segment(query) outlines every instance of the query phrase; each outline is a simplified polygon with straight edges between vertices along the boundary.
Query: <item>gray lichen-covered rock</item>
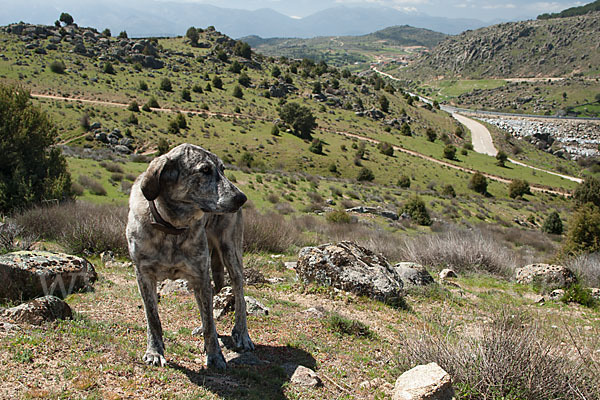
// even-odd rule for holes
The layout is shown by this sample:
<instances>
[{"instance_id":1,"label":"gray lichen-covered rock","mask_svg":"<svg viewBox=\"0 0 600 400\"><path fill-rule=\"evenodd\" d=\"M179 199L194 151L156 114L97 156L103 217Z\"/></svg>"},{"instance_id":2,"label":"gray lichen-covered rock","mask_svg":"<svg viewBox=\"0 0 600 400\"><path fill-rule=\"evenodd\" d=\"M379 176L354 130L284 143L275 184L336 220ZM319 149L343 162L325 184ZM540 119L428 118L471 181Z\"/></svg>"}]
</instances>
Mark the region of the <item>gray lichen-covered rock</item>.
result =
<instances>
[{"instance_id":1,"label":"gray lichen-covered rock","mask_svg":"<svg viewBox=\"0 0 600 400\"><path fill-rule=\"evenodd\" d=\"M312 387L312 388L320 386L322 384L321 380L315 372L311 369L304 366L289 362L282 365L282 367L290 380L291 383L299 386L306 387Z\"/></svg>"},{"instance_id":2,"label":"gray lichen-covered rock","mask_svg":"<svg viewBox=\"0 0 600 400\"><path fill-rule=\"evenodd\" d=\"M0 299L20 301L48 295L54 295L63 298L69 294L77 291L90 289L92 283L97 279L97 275L92 264L82 258L66 254L37 251L22 251L0 255Z\"/></svg>"},{"instance_id":3,"label":"gray lichen-covered rock","mask_svg":"<svg viewBox=\"0 0 600 400\"><path fill-rule=\"evenodd\" d=\"M434 279L425 268L421 265L416 263L408 262L401 262L394 265L394 269L401 279L404 285L424 286L429 284L434 283Z\"/></svg>"},{"instance_id":4,"label":"gray lichen-covered rock","mask_svg":"<svg viewBox=\"0 0 600 400\"><path fill-rule=\"evenodd\" d=\"M429 363L431 364L417 366L403 373L397 380L394 389L392 400L452 400L454 396L454 392L450 375L445 371L436 363Z\"/></svg>"},{"instance_id":5,"label":"gray lichen-covered rock","mask_svg":"<svg viewBox=\"0 0 600 400\"><path fill-rule=\"evenodd\" d=\"M56 296L49 295L35 299L31 301L9 309L4 310L0 314L2 317L10 320L16 323L27 323L39 325L45 322L50 322L59 319L65 319L72 318L72 311L68 304Z\"/></svg>"},{"instance_id":6,"label":"gray lichen-covered rock","mask_svg":"<svg viewBox=\"0 0 600 400\"><path fill-rule=\"evenodd\" d=\"M213 314L214 318L219 319L226 314L234 311L235 305L235 295L232 287L227 286L222 288L218 294L213 297ZM257 300L249 296L244 297L246 304L246 314L254 316L267 316L270 309Z\"/></svg>"},{"instance_id":7,"label":"gray lichen-covered rock","mask_svg":"<svg viewBox=\"0 0 600 400\"><path fill-rule=\"evenodd\" d=\"M401 297L403 284L399 276L384 256L376 254L369 250L349 241L343 241L336 244L324 244L317 247L305 247L300 252L296 270L300 278L305 282L315 282L322 285L326 285L382 301L394 303Z\"/></svg>"},{"instance_id":8,"label":"gray lichen-covered rock","mask_svg":"<svg viewBox=\"0 0 600 400\"><path fill-rule=\"evenodd\" d=\"M569 269L563 266L539 263L535 264L531 264L516 270L516 282L525 284L534 283L553 288L566 288L577 282L577 279L574 273Z\"/></svg>"}]
</instances>

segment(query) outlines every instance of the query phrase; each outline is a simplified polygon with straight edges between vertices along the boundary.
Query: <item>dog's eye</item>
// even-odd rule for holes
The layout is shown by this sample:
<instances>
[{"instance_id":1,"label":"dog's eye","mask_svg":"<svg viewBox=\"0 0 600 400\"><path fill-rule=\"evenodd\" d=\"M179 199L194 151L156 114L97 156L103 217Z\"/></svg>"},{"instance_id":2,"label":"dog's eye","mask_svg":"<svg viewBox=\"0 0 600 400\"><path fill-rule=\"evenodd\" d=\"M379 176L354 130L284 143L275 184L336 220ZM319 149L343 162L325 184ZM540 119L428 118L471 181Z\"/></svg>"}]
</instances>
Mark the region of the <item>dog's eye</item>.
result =
<instances>
[{"instance_id":1,"label":"dog's eye","mask_svg":"<svg viewBox=\"0 0 600 400\"><path fill-rule=\"evenodd\" d=\"M200 172L204 174L210 174L212 170L210 165L205 165L200 168Z\"/></svg>"}]
</instances>

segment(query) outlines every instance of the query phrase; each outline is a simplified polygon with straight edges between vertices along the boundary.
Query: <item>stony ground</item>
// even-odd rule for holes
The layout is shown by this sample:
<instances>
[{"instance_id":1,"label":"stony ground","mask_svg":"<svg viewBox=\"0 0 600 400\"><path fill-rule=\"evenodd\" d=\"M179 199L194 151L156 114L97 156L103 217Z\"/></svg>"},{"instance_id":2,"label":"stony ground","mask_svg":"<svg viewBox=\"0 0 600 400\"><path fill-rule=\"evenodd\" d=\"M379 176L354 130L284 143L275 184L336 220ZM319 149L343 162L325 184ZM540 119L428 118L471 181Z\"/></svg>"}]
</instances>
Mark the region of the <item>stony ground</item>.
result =
<instances>
[{"instance_id":1,"label":"stony ground","mask_svg":"<svg viewBox=\"0 0 600 400\"><path fill-rule=\"evenodd\" d=\"M225 374L205 369L202 338L191 333L199 324L198 311L192 296L184 294L163 295L159 306L165 334L167 368L147 367L141 360L145 347L145 322L132 268L118 264L107 267L96 261L99 277L93 292L70 295L67 300L76 314L74 319L40 326L22 326L19 330L0 331L0 397L19 399L102 398L106 399L267 398L271 399L324 398L357 398L378 399L387 398L397 377L407 369L406 349L436 330L459 335L481 336L485 329L503 314L526 315L529 323L539 326L549 347L560 349L566 355L576 358L579 350L597 362L600 357L600 312L582 307L552 302L536 303L539 296L532 288L481 275L462 276L445 285L435 284L424 289L409 289L406 296L407 309L399 309L325 287L305 286L298 281L294 272L283 265L283 260L295 260L294 255L276 259L270 256L247 255L244 262L275 282L248 286L246 292L271 308L267 316L249 318L249 331L257 347L250 365L237 365L231 360ZM316 371L322 382L319 387L304 387L290 383L282 365L290 362L306 366ZM333 322L338 315L360 323L366 329L348 332ZM233 324L233 315L229 314L216 323L225 345ZM228 358L237 356L225 349Z\"/></svg>"}]
</instances>

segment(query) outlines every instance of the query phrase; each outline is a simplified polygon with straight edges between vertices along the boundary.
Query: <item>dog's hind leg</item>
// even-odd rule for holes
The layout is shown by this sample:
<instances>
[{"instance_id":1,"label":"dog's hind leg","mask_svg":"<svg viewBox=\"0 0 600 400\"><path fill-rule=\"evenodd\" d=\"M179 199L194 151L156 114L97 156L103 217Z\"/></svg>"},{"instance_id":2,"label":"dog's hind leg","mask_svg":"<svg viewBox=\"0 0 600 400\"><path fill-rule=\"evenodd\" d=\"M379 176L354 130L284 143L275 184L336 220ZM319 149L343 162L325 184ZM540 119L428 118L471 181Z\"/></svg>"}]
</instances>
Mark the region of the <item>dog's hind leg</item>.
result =
<instances>
[{"instance_id":1,"label":"dog's hind leg","mask_svg":"<svg viewBox=\"0 0 600 400\"><path fill-rule=\"evenodd\" d=\"M156 281L145 273L140 272L139 267L135 267L136 274L139 292L143 300L147 324L147 350L143 357L143 361L150 365L161 366L166 366L166 360L164 357L164 346L162 328L158 312L157 296L156 289Z\"/></svg>"},{"instance_id":2,"label":"dog's hind leg","mask_svg":"<svg viewBox=\"0 0 600 400\"><path fill-rule=\"evenodd\" d=\"M220 292L220 291L224 286L224 268L219 251L214 247L211 252L211 266L212 276L214 284L214 293L215 295Z\"/></svg>"},{"instance_id":3,"label":"dog's hind leg","mask_svg":"<svg viewBox=\"0 0 600 400\"><path fill-rule=\"evenodd\" d=\"M238 212L234 218L236 219L231 235L230 240L222 240L220 244L221 258L226 267L231 280L235 298L235 323L232 332L232 338L235 348L240 351L251 351L255 348L253 343L250 338L247 327L246 308L243 285L244 284L242 251L243 233L242 213Z\"/></svg>"}]
</instances>

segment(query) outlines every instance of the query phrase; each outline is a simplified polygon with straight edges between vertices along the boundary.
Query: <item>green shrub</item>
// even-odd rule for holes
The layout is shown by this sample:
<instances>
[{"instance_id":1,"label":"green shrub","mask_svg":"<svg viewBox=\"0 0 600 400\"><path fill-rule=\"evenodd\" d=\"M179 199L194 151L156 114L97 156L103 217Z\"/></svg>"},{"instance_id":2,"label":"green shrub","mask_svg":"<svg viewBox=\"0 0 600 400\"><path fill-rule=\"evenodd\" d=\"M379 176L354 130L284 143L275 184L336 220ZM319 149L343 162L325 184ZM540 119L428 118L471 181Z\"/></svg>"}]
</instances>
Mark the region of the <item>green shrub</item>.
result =
<instances>
[{"instance_id":1,"label":"green shrub","mask_svg":"<svg viewBox=\"0 0 600 400\"><path fill-rule=\"evenodd\" d=\"M386 96L382 94L379 98L379 104L382 111L386 113L389 111L389 104L390 104L388 99Z\"/></svg>"},{"instance_id":2,"label":"green shrub","mask_svg":"<svg viewBox=\"0 0 600 400\"><path fill-rule=\"evenodd\" d=\"M553 234L557 234L559 235L563 233L563 224L559 214L557 211L552 211L545 220L541 228L542 232Z\"/></svg>"},{"instance_id":3,"label":"green shrub","mask_svg":"<svg viewBox=\"0 0 600 400\"><path fill-rule=\"evenodd\" d=\"M455 146L449 144L445 146L445 147L443 150L443 154L444 158L451 160L455 160L456 156L456 150L457 150Z\"/></svg>"},{"instance_id":4,"label":"green shrub","mask_svg":"<svg viewBox=\"0 0 600 400\"><path fill-rule=\"evenodd\" d=\"M103 67L103 71L104 73L113 75L117 73L116 72L111 62L105 62Z\"/></svg>"},{"instance_id":5,"label":"green shrub","mask_svg":"<svg viewBox=\"0 0 600 400\"><path fill-rule=\"evenodd\" d=\"M215 76L212 80L212 86L213 86L218 89L222 89L223 88L223 84L222 80L219 76ZM208 88L207 89L208 91Z\"/></svg>"},{"instance_id":6,"label":"green shrub","mask_svg":"<svg viewBox=\"0 0 600 400\"><path fill-rule=\"evenodd\" d=\"M238 83L243 86L245 87L249 87L251 83L251 80L249 76L244 72L242 72L238 78Z\"/></svg>"},{"instance_id":7,"label":"green shrub","mask_svg":"<svg viewBox=\"0 0 600 400\"><path fill-rule=\"evenodd\" d=\"M139 82L139 86L140 90L144 91L148 90L148 86L146 82L142 80L140 81Z\"/></svg>"},{"instance_id":8,"label":"green shrub","mask_svg":"<svg viewBox=\"0 0 600 400\"><path fill-rule=\"evenodd\" d=\"M518 198L522 197L526 194L531 194L529 183L527 181L519 179L515 179L509 184L508 189L508 193L510 198Z\"/></svg>"},{"instance_id":9,"label":"green shrub","mask_svg":"<svg viewBox=\"0 0 600 400\"><path fill-rule=\"evenodd\" d=\"M157 147L158 152L158 156L165 154L169 151L170 147L168 141L163 137L161 137L158 142Z\"/></svg>"},{"instance_id":10,"label":"green shrub","mask_svg":"<svg viewBox=\"0 0 600 400\"><path fill-rule=\"evenodd\" d=\"M138 103L134 100L129 104L127 109L130 111L134 112L138 112L140 111Z\"/></svg>"},{"instance_id":11,"label":"green shrub","mask_svg":"<svg viewBox=\"0 0 600 400\"><path fill-rule=\"evenodd\" d=\"M360 181L372 181L376 178L375 177L373 173L369 168L365 167L362 167L357 176L357 180Z\"/></svg>"},{"instance_id":12,"label":"green shrub","mask_svg":"<svg viewBox=\"0 0 600 400\"><path fill-rule=\"evenodd\" d=\"M182 88L181 96L182 100L190 102L191 100L192 102L190 90L186 88L184 88L183 90Z\"/></svg>"},{"instance_id":13,"label":"green shrub","mask_svg":"<svg viewBox=\"0 0 600 400\"><path fill-rule=\"evenodd\" d=\"M393 147L390 143L384 142L380 142L378 145L378 149L379 149L381 153L387 156L393 156L394 152L394 148Z\"/></svg>"},{"instance_id":14,"label":"green shrub","mask_svg":"<svg viewBox=\"0 0 600 400\"><path fill-rule=\"evenodd\" d=\"M433 142L436 140L437 136L436 132L431 128L429 126L426 131L426 136L428 141Z\"/></svg>"},{"instance_id":15,"label":"green shrub","mask_svg":"<svg viewBox=\"0 0 600 400\"><path fill-rule=\"evenodd\" d=\"M280 117L284 122L292 127L294 134L303 139L312 139L312 130L317 126L315 118L310 108L293 102L290 102L282 106L279 112Z\"/></svg>"},{"instance_id":16,"label":"green shrub","mask_svg":"<svg viewBox=\"0 0 600 400\"><path fill-rule=\"evenodd\" d=\"M63 74L65 72L66 66L62 60L56 60L50 63L50 70L55 73L59 74Z\"/></svg>"},{"instance_id":17,"label":"green shrub","mask_svg":"<svg viewBox=\"0 0 600 400\"><path fill-rule=\"evenodd\" d=\"M137 114L131 113L127 119L127 122L131 124L136 125L138 124L138 119L136 115Z\"/></svg>"},{"instance_id":18,"label":"green shrub","mask_svg":"<svg viewBox=\"0 0 600 400\"><path fill-rule=\"evenodd\" d=\"M52 147L58 134L56 127L45 112L31 103L29 91L13 86L0 85L0 152L2 159L0 170L0 214L8 212L16 208L25 208L48 199L55 199L62 200L72 197L71 188L71 178L67 170L67 164L58 147Z\"/></svg>"},{"instance_id":19,"label":"green shrub","mask_svg":"<svg viewBox=\"0 0 600 400\"><path fill-rule=\"evenodd\" d=\"M159 88L164 91L171 92L172 90L172 84L169 78L165 77L161 80Z\"/></svg>"},{"instance_id":20,"label":"green shrub","mask_svg":"<svg viewBox=\"0 0 600 400\"><path fill-rule=\"evenodd\" d=\"M425 204L421 198L415 195L405 203L401 210L401 214L405 213L411 216L411 219L415 221L418 224L424 226L429 226L432 222Z\"/></svg>"},{"instance_id":21,"label":"green shrub","mask_svg":"<svg viewBox=\"0 0 600 400\"><path fill-rule=\"evenodd\" d=\"M192 91L196 93L201 93L199 94L203 93L203 89L202 88L199 84L195 84L192 89Z\"/></svg>"},{"instance_id":22,"label":"green shrub","mask_svg":"<svg viewBox=\"0 0 600 400\"><path fill-rule=\"evenodd\" d=\"M573 302L587 307L594 308L598 307L598 301L593 297L592 292L589 288L585 288L580 284L574 284L565 290L564 294L559 300L565 303L569 303Z\"/></svg>"},{"instance_id":23,"label":"green shrub","mask_svg":"<svg viewBox=\"0 0 600 400\"><path fill-rule=\"evenodd\" d=\"M352 218L350 214L343 210L335 210L326 214L326 220L331 223L346 224L348 224L352 222Z\"/></svg>"},{"instance_id":24,"label":"green shrub","mask_svg":"<svg viewBox=\"0 0 600 400\"><path fill-rule=\"evenodd\" d=\"M153 95L148 101L146 104L148 107L153 108L160 108L160 106L157 100Z\"/></svg>"},{"instance_id":25,"label":"green shrub","mask_svg":"<svg viewBox=\"0 0 600 400\"><path fill-rule=\"evenodd\" d=\"M319 139L315 138L311 143L311 144L309 147L309 151L316 154L323 154L323 147L322 143Z\"/></svg>"},{"instance_id":26,"label":"green shrub","mask_svg":"<svg viewBox=\"0 0 600 400\"><path fill-rule=\"evenodd\" d=\"M574 191L573 197L578 205L582 205L586 203L592 203L600 208L600 179L592 177L586 177L583 183L579 184Z\"/></svg>"},{"instance_id":27,"label":"green shrub","mask_svg":"<svg viewBox=\"0 0 600 400\"><path fill-rule=\"evenodd\" d=\"M236 85L233 89L232 94L232 96L236 98L241 99L243 98L243 92L240 86Z\"/></svg>"},{"instance_id":28,"label":"green shrub","mask_svg":"<svg viewBox=\"0 0 600 400\"><path fill-rule=\"evenodd\" d=\"M469 189L470 189L478 193L485 194L487 193L487 186L488 184L487 179L484 175L479 172L475 172L477 173L473 174L470 180L468 185Z\"/></svg>"},{"instance_id":29,"label":"green shrub","mask_svg":"<svg viewBox=\"0 0 600 400\"><path fill-rule=\"evenodd\" d=\"M412 136L412 132L410 127L408 123L404 122L403 122L400 129L401 134L405 136Z\"/></svg>"},{"instance_id":30,"label":"green shrub","mask_svg":"<svg viewBox=\"0 0 600 400\"><path fill-rule=\"evenodd\" d=\"M375 333L366 325L359 321L350 319L342 316L335 312L331 312L325 322L325 324L335 333L341 335L353 336L370 339L375 339Z\"/></svg>"},{"instance_id":31,"label":"green shrub","mask_svg":"<svg viewBox=\"0 0 600 400\"><path fill-rule=\"evenodd\" d=\"M456 198L456 193L454 188L451 184L447 184L442 187L442 195L454 198L455 196Z\"/></svg>"},{"instance_id":32,"label":"green shrub","mask_svg":"<svg viewBox=\"0 0 600 400\"><path fill-rule=\"evenodd\" d=\"M508 158L507 154L503 151L499 151L496 156L496 160L497 160L496 164L501 167L505 167L505 164L508 159Z\"/></svg>"},{"instance_id":33,"label":"green shrub","mask_svg":"<svg viewBox=\"0 0 600 400\"><path fill-rule=\"evenodd\" d=\"M397 184L398 186L402 188L409 188L411 184L410 176L409 178L407 175L403 175L398 179Z\"/></svg>"},{"instance_id":34,"label":"green shrub","mask_svg":"<svg viewBox=\"0 0 600 400\"><path fill-rule=\"evenodd\" d=\"M566 255L579 254L585 252L595 252L600 251L600 208L591 203L587 203L580 207L571 218L568 225L569 227L567 234L566 240L563 247L563 251Z\"/></svg>"}]
</instances>

